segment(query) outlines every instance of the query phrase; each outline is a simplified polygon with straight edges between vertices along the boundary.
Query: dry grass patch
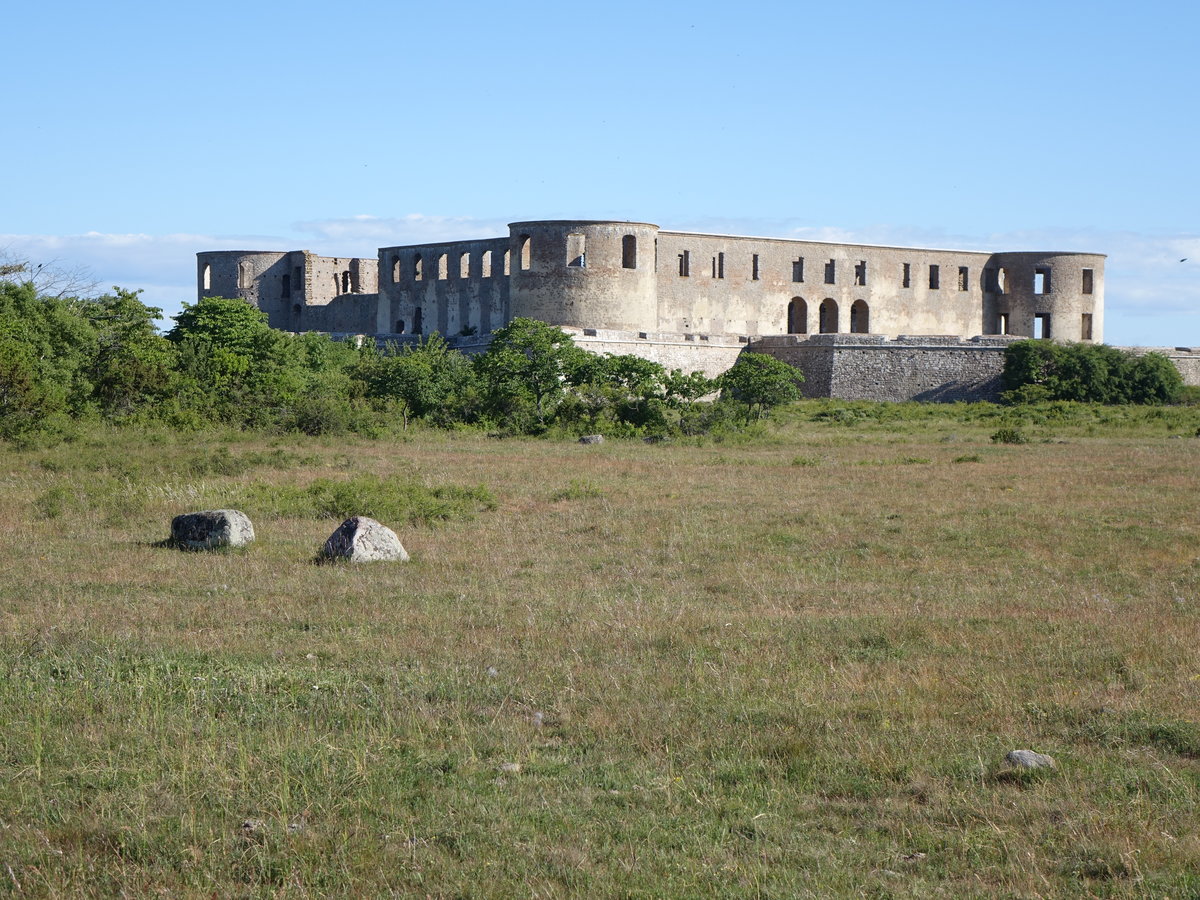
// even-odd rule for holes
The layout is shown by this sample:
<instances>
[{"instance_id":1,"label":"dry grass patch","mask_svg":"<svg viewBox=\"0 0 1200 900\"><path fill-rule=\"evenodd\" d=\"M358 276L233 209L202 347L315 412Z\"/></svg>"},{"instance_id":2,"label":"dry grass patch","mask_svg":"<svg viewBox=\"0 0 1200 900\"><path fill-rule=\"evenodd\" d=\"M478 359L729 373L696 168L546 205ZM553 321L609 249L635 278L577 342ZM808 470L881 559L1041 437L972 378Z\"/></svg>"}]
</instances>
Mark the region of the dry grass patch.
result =
<instances>
[{"instance_id":1,"label":"dry grass patch","mask_svg":"<svg viewBox=\"0 0 1200 900\"><path fill-rule=\"evenodd\" d=\"M1199 889L1200 731L1195 712L1200 682L1200 536L1195 517L1200 441L1171 439L1161 420L1028 422L1033 444L991 445L998 418L970 407L897 412L801 403L775 432L750 443L655 445L612 440L600 447L417 432L402 443L218 436L187 440L106 431L50 450L0 450L0 528L17 537L0 546L0 775L0 883L18 895L120 894L537 896L1186 895ZM391 520L414 559L406 565L315 567L308 560L337 522L313 516L310 486L356 484L355 503L403 485L468 498L467 514ZM243 553L191 555L154 548L175 513L253 499L259 540ZM1051 773L1011 777L1001 760L1014 747L1038 748L1059 760Z\"/></svg>"}]
</instances>

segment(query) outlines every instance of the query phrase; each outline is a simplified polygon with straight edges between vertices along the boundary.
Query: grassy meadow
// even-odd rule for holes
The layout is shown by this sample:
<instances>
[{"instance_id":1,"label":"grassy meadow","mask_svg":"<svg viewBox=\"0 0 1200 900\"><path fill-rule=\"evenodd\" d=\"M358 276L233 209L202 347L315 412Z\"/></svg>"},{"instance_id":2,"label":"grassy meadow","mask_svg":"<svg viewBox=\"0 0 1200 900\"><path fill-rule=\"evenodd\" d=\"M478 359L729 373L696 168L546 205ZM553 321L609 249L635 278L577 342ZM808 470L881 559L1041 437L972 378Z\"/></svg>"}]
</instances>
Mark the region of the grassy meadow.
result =
<instances>
[{"instance_id":1,"label":"grassy meadow","mask_svg":"<svg viewBox=\"0 0 1200 900\"><path fill-rule=\"evenodd\" d=\"M53 445L0 446L0 896L561 897L1200 897L1200 409L874 405L810 401L782 410L770 424L728 440L578 443L423 430L384 439L94 429ZM368 512L395 528L412 556L410 564L314 565L313 556L344 514ZM158 546L179 512L233 506L250 515L259 539L243 552L190 554ZM1010 772L1003 756L1020 747L1053 755L1056 770Z\"/></svg>"}]
</instances>

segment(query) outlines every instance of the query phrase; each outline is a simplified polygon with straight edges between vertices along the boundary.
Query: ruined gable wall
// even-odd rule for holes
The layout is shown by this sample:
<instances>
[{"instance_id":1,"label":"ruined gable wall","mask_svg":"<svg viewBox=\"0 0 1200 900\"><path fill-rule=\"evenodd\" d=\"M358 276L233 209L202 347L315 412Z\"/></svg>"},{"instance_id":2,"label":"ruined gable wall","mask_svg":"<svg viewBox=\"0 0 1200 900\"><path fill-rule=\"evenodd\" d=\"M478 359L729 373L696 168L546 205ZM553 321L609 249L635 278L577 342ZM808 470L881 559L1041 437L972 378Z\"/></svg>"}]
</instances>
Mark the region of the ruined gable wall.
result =
<instances>
[{"instance_id":1,"label":"ruined gable wall","mask_svg":"<svg viewBox=\"0 0 1200 900\"><path fill-rule=\"evenodd\" d=\"M381 333L412 333L418 327L424 335L437 331L446 336L454 336L473 329L476 334L484 334L503 326L509 319L510 278L507 274L509 243L507 238L490 239L380 248L379 252Z\"/></svg>"}]
</instances>

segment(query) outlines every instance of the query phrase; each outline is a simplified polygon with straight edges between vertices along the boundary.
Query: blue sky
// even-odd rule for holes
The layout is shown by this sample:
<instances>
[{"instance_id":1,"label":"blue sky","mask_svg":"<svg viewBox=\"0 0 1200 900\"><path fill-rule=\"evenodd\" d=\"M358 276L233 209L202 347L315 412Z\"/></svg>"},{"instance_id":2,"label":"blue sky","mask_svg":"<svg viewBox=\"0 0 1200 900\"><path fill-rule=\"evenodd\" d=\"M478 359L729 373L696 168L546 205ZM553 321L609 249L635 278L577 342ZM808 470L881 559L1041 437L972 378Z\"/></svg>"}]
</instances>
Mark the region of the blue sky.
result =
<instances>
[{"instance_id":1,"label":"blue sky","mask_svg":"<svg viewBox=\"0 0 1200 900\"><path fill-rule=\"evenodd\" d=\"M308 249L328 255L373 255L380 245L506 233L506 222L542 218L616 218L655 222L665 228L992 250L1074 250L1107 253L1105 338L1112 344L1200 345L1200 249L1196 38L1200 15L1193 3L946 3L658 2L551 3L261 2L44 2L6 10L4 187L0 194L0 252L41 262L87 266L101 284L144 289L144 300L173 312L194 299L195 252L207 249Z\"/></svg>"}]
</instances>

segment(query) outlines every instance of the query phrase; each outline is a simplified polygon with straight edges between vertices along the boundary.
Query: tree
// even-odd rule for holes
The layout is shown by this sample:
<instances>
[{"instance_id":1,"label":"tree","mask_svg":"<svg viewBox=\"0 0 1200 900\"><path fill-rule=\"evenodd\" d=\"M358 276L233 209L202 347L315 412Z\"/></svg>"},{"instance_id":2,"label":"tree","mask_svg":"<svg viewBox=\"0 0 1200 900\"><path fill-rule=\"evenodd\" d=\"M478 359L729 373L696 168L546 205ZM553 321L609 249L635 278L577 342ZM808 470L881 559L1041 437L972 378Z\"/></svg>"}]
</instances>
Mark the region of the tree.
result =
<instances>
[{"instance_id":1,"label":"tree","mask_svg":"<svg viewBox=\"0 0 1200 900\"><path fill-rule=\"evenodd\" d=\"M520 431L543 427L564 395L568 374L581 362L583 351L576 347L571 337L558 328L533 319L517 318L495 333L488 350L475 359L475 368L485 389L487 410L491 415L517 425Z\"/></svg>"},{"instance_id":2,"label":"tree","mask_svg":"<svg viewBox=\"0 0 1200 900\"><path fill-rule=\"evenodd\" d=\"M177 345L178 356L175 391L193 409L228 420L253 425L264 425L279 421L304 394L310 380L301 360L301 342L269 327L265 313L242 300L209 296L194 304L185 304L167 338Z\"/></svg>"},{"instance_id":3,"label":"tree","mask_svg":"<svg viewBox=\"0 0 1200 900\"><path fill-rule=\"evenodd\" d=\"M93 390L93 397L106 415L127 414L162 399L166 391L175 357L171 344L157 333L155 323L162 310L144 305L138 298L141 291L128 291L114 286L113 292L83 303L80 310L96 331L95 352L86 368Z\"/></svg>"},{"instance_id":4,"label":"tree","mask_svg":"<svg viewBox=\"0 0 1200 900\"><path fill-rule=\"evenodd\" d=\"M28 409L24 421L42 420L55 412L83 413L91 400L92 386L87 374L87 365L95 353L96 331L80 312L80 300L40 295L32 281L18 282L0 279L0 344L6 348L6 368L13 392L18 382L25 383L25 375L20 373L26 366L31 367L30 392L23 389L19 392L27 398L36 397L39 414L31 419Z\"/></svg>"},{"instance_id":5,"label":"tree","mask_svg":"<svg viewBox=\"0 0 1200 900\"><path fill-rule=\"evenodd\" d=\"M248 356L258 352L263 342L271 333L266 313L243 300L219 297L205 297L195 304L184 303L182 312L175 317L175 325L166 335L169 340L177 343L189 338L206 340L228 352Z\"/></svg>"},{"instance_id":6,"label":"tree","mask_svg":"<svg viewBox=\"0 0 1200 900\"><path fill-rule=\"evenodd\" d=\"M745 420L747 424L754 419L761 417L772 408L797 399L801 396L799 386L804 380L802 372L797 368L770 355L746 352L741 354L735 364L720 377L719 382L723 390L735 401L745 405Z\"/></svg>"}]
</instances>

